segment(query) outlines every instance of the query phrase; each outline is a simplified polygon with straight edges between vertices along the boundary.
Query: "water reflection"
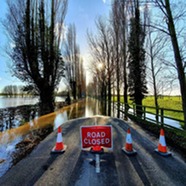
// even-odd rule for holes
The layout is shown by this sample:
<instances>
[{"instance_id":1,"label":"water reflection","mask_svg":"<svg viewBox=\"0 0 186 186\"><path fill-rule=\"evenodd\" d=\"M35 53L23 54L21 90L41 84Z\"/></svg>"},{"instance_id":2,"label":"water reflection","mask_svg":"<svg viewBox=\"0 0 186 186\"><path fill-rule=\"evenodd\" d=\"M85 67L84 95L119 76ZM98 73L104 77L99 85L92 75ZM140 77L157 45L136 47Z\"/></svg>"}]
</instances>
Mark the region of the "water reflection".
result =
<instances>
[{"instance_id":1,"label":"water reflection","mask_svg":"<svg viewBox=\"0 0 186 186\"><path fill-rule=\"evenodd\" d=\"M37 107L31 106L22 106L12 109L14 108L5 109L1 110L0 115L0 131L1 129L0 136L0 164L2 169L0 169L0 178L4 174L11 164L11 157L8 152L12 153L15 149L15 145L27 134L33 133L34 130L41 128L45 128L50 125L53 125L56 117L61 114L64 118L73 119L83 117L90 117L96 115L101 115L106 112L103 105L99 100L88 98L77 102L69 106L66 106L62 108L58 108L55 112L39 117L37 110ZM10 149L11 146L11 151L6 150ZM25 123L22 125L20 124Z\"/></svg>"},{"instance_id":2,"label":"water reflection","mask_svg":"<svg viewBox=\"0 0 186 186\"><path fill-rule=\"evenodd\" d=\"M16 108L10 108L1 110L0 115L0 132L7 131L8 129L12 129L9 131L9 138L11 139L15 138L15 135L24 135L30 131L31 131L35 129L46 127L45 126L53 124L55 118L58 113L61 112L61 113L66 112L68 120L69 119L73 119L83 117L90 117L94 115L101 115L103 112L103 108L101 102L97 100L90 98L86 98L88 99L83 99L80 101L71 105L72 106L67 106L56 110L56 112L45 115L46 116L39 117L37 109L39 108L32 106L21 106ZM0 140L2 143L2 139L1 136L5 134L4 133L0 133ZM24 124L22 123L27 122Z\"/></svg>"},{"instance_id":3,"label":"water reflection","mask_svg":"<svg viewBox=\"0 0 186 186\"><path fill-rule=\"evenodd\" d=\"M39 97L27 96L24 97L20 96L10 97L0 96L0 107L1 109L4 108L14 107L26 105L34 105L38 103L39 101ZM55 98L56 103L57 102L61 102L65 100L65 97L57 96Z\"/></svg>"},{"instance_id":4,"label":"water reflection","mask_svg":"<svg viewBox=\"0 0 186 186\"><path fill-rule=\"evenodd\" d=\"M43 128L53 124L57 115L62 114L65 118L72 119L83 117L90 117L94 115L100 115L102 112L102 108L101 104L98 100L90 99L92 98L88 98L80 101L71 105L72 106L67 106L59 109L52 113L39 117L36 108L30 107L19 107L18 109L14 109L10 110L7 109L1 113L1 131L5 130L7 131L1 132L0 133L0 177L7 171L12 164L12 159L11 154L15 151L15 147L18 142L27 134L31 133L36 129ZM27 122L22 125L20 126L23 120ZM8 128L9 129L12 128L11 130L7 130ZM60 123L61 121L63 119L60 119Z\"/></svg>"},{"instance_id":5,"label":"water reflection","mask_svg":"<svg viewBox=\"0 0 186 186\"><path fill-rule=\"evenodd\" d=\"M35 106L18 106L20 107L13 108L1 109L0 112L0 132L5 131L9 129L16 128L20 126L25 122L29 122L30 128L33 128L34 124L35 123L39 121L38 108ZM68 119L73 119L83 117L90 117L94 115L106 115L105 108L105 104L102 102L98 100L90 98L86 98L88 99L83 99L80 101L70 106L66 107L65 107L60 111L63 112L66 110ZM40 125L39 122L38 125Z\"/></svg>"},{"instance_id":6,"label":"water reflection","mask_svg":"<svg viewBox=\"0 0 186 186\"><path fill-rule=\"evenodd\" d=\"M102 103L99 100L91 98L86 98L88 99L84 99L79 102L74 105L76 106L72 106L67 112L68 116L69 119L73 119L81 117L90 117L96 115L105 115L102 113L106 113L102 110L104 110L103 107Z\"/></svg>"},{"instance_id":7,"label":"water reflection","mask_svg":"<svg viewBox=\"0 0 186 186\"><path fill-rule=\"evenodd\" d=\"M40 117L39 117L37 109L37 107L31 106L21 106L16 108L16 109L12 108L0 110L0 132L4 131L5 131L12 128L15 129L20 127L24 122L28 122L28 127L25 126L19 129L15 130L14 130L14 134L17 134L17 130L19 135L21 130L33 130L37 128L42 128L50 124L50 125L53 124L54 120L56 116L59 112L64 113L65 111L68 119L73 119L83 117L90 117L96 115L107 115L106 110L106 104L96 99L89 98L83 99L82 99L82 100L69 106L66 106L62 108L58 109L56 109L56 112ZM115 118L117 114L115 110L113 104L112 107L112 111L111 115ZM24 134L28 132L30 131L27 131L27 132L23 132ZM121 114L122 119L124 116ZM0 137L1 137L1 133L0 133Z\"/></svg>"},{"instance_id":8,"label":"water reflection","mask_svg":"<svg viewBox=\"0 0 186 186\"><path fill-rule=\"evenodd\" d=\"M6 97L0 96L0 108L15 107L23 105L33 105L37 103L39 99L37 98L39 97Z\"/></svg>"},{"instance_id":9,"label":"water reflection","mask_svg":"<svg viewBox=\"0 0 186 186\"><path fill-rule=\"evenodd\" d=\"M36 122L39 116L38 109L39 108L35 105L38 101L38 98L29 97L23 98L25 97L13 97L9 98L0 96L0 128L0 132L5 131L9 129L16 128L23 124L23 123L29 121L30 123L31 128L33 124L33 120ZM56 101L60 102L64 101L64 97L56 97ZM2 107L8 107L6 108L1 108Z\"/></svg>"},{"instance_id":10,"label":"water reflection","mask_svg":"<svg viewBox=\"0 0 186 186\"><path fill-rule=\"evenodd\" d=\"M18 127L23 123L27 121L28 121L31 116L30 113L35 113L36 107L34 106L18 106L20 107L12 108L14 107L4 109L0 109L0 132L13 128L17 128Z\"/></svg>"}]
</instances>

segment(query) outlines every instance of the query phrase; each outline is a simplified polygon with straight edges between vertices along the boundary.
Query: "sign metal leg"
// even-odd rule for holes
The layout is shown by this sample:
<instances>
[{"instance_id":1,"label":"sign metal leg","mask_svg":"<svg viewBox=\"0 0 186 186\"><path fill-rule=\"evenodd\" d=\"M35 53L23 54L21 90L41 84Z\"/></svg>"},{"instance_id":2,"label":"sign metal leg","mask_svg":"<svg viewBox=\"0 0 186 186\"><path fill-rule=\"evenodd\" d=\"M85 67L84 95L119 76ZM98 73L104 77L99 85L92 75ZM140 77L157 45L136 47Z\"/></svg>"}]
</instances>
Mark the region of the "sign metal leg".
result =
<instances>
[{"instance_id":1,"label":"sign metal leg","mask_svg":"<svg viewBox=\"0 0 186 186\"><path fill-rule=\"evenodd\" d=\"M96 173L100 173L100 155L99 154L95 154L95 156L96 162L95 160L96 166Z\"/></svg>"}]
</instances>

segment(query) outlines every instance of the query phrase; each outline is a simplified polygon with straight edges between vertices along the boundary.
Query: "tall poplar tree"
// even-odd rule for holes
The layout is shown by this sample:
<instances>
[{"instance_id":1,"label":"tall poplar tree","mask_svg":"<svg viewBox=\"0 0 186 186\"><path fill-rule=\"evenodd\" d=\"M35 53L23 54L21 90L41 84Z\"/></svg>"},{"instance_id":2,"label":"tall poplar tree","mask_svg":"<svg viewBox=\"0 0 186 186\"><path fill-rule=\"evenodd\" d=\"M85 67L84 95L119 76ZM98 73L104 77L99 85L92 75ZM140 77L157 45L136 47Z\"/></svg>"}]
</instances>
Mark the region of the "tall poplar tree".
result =
<instances>
[{"instance_id":1,"label":"tall poplar tree","mask_svg":"<svg viewBox=\"0 0 186 186\"><path fill-rule=\"evenodd\" d=\"M9 53L13 61L12 70L15 76L27 84L32 86L37 92L40 98L40 110L41 114L45 114L54 111L54 92L60 80L63 75L64 70L64 66L62 58L60 54L60 43L62 32L62 26L64 18L66 13L67 5L67 0L60 1L54 0L49 1L45 0L19 0L11 1L9 0L8 3L9 11L7 15L7 20L8 24L5 23L5 26L10 37L12 41L15 46Z\"/></svg>"},{"instance_id":2,"label":"tall poplar tree","mask_svg":"<svg viewBox=\"0 0 186 186\"><path fill-rule=\"evenodd\" d=\"M136 106L136 112L138 116L141 116L142 112L142 101L144 97L144 96L147 92L146 72L145 57L145 51L143 47L144 44L145 34L144 30L140 23L140 18L139 5L138 2L135 8L135 15L132 19L131 17L131 22L130 35L128 49L129 47L129 62L128 60L129 68L129 75L128 79L129 83L129 91L131 99L135 102Z\"/></svg>"}]
</instances>

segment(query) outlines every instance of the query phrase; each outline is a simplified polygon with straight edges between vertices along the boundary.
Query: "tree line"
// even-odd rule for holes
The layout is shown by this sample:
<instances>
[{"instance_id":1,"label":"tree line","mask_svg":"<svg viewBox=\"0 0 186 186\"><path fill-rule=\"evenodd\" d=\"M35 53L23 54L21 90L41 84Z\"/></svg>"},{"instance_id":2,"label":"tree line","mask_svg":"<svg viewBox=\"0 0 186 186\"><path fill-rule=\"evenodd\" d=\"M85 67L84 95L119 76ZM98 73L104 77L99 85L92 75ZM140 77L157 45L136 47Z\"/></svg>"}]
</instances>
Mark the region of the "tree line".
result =
<instances>
[{"instance_id":1,"label":"tree line","mask_svg":"<svg viewBox=\"0 0 186 186\"><path fill-rule=\"evenodd\" d=\"M186 98L185 53L184 36L186 35L186 31L184 27L186 11L184 7L184 0L180 3L167 0L114 0L112 2L110 14L107 20L100 17L95 21L97 31L93 33L89 31L87 34L90 52L92 56L91 67L91 71L93 75L93 81L88 85L89 95L94 87L97 87L95 94L104 100L108 100L107 105L109 115L111 112L111 101L112 95L117 95L117 101L120 102L120 95L123 94L124 98L124 102L126 106L126 111L128 108L128 95L136 105L136 114L141 118L142 110L142 103L143 99L151 88L151 93L154 95L156 108L158 108L158 97L163 91L170 89L174 82L178 79L182 100L182 105L184 113L184 118L186 122Z\"/></svg>"},{"instance_id":2,"label":"tree line","mask_svg":"<svg viewBox=\"0 0 186 186\"><path fill-rule=\"evenodd\" d=\"M16 96L20 95L19 96L29 95L33 95L33 96L37 93L32 91L34 90L27 88L29 87L22 86L12 85L9 85L5 86L2 90L1 95L7 96L9 97Z\"/></svg>"},{"instance_id":3,"label":"tree line","mask_svg":"<svg viewBox=\"0 0 186 186\"><path fill-rule=\"evenodd\" d=\"M38 93L34 90L32 86L16 85L6 85L2 90L0 94L0 95L10 97L23 96L21 97L28 96L38 96ZM67 96L68 92L67 90L57 91L57 89L54 93L55 96L60 96L64 97Z\"/></svg>"},{"instance_id":4,"label":"tree line","mask_svg":"<svg viewBox=\"0 0 186 186\"><path fill-rule=\"evenodd\" d=\"M11 68L13 75L25 83L27 88L32 90L38 94L40 99L39 106L41 115L48 113L53 112L55 108L54 97L55 91L59 88L59 84L63 77L68 87L69 93L72 92L74 99L77 97L81 97L85 92L85 74L83 68L83 62L80 56L80 50L76 42L75 31L74 27L69 26L67 41L65 41L66 45L62 44L64 33L64 20L67 12L68 0L60 0L62 1L54 0L14 0L16 1L7 0L8 11L4 25L10 39L10 42L13 43L14 47L9 49L7 52L13 62ZM67 49L70 53L68 56Z\"/></svg>"}]
</instances>

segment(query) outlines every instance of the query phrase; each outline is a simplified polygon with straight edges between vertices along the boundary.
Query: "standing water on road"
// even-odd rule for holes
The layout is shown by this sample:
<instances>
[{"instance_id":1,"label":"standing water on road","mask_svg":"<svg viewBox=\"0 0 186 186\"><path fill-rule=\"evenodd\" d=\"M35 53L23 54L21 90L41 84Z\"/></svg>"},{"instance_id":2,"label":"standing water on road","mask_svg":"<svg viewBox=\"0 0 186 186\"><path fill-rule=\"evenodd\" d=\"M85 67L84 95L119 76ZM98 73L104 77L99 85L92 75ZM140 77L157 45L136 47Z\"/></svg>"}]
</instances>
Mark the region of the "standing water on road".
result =
<instances>
[{"instance_id":1,"label":"standing water on road","mask_svg":"<svg viewBox=\"0 0 186 186\"><path fill-rule=\"evenodd\" d=\"M60 109L55 112L45 116L39 117L37 112L33 112L33 110L31 109L25 109L25 106L20 107L24 109L18 109L19 111L19 117L17 117L17 114L11 117L15 119L11 121L13 128L8 131L9 132L5 131L7 127L2 127L3 129L4 132L0 132L0 178L12 165L12 153L15 152L15 147L22 139L22 137L36 129L45 127L50 124L55 123L55 129L59 124L59 120L61 122L65 122L69 119L72 119L82 117L90 117L94 115L98 115L102 114L101 110L102 108L100 102L96 100L87 98L89 99L82 100L79 102L74 104L66 109L64 108ZM21 124L21 119L23 115L27 116L25 120L27 123L23 124L25 125L19 126L20 122ZM2 125L2 126L6 125L10 126L8 121L8 125L5 121ZM58 119L54 123L54 120L56 117L56 115ZM17 113L15 110L14 114ZM26 113L22 113L25 112L26 110ZM9 129L8 126L7 129Z\"/></svg>"}]
</instances>

